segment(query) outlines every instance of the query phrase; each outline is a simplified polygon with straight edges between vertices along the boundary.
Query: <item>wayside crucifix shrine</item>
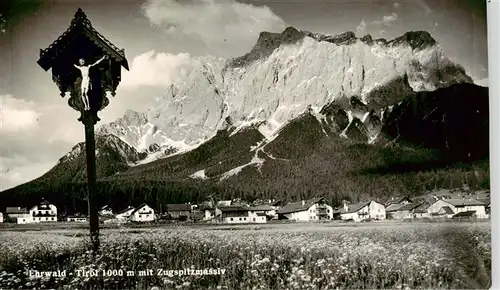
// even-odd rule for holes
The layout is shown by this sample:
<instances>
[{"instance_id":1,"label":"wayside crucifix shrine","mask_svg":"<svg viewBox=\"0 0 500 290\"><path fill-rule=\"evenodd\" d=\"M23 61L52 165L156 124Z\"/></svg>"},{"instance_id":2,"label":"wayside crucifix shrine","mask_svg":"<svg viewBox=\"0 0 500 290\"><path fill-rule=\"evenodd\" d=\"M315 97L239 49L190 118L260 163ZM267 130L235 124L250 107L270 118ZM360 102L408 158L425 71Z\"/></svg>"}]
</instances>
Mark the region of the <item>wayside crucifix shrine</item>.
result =
<instances>
[{"instance_id":1,"label":"wayside crucifix shrine","mask_svg":"<svg viewBox=\"0 0 500 290\"><path fill-rule=\"evenodd\" d=\"M96 169L95 146L94 125L99 121L98 112L108 106L110 97L114 96L121 79L121 67L129 70L124 50L116 47L93 28L91 23L82 9L78 9L68 29L46 49L40 51L40 56L38 63L45 71L52 70L52 79L59 89L61 97L68 97L68 105L81 113L79 121L83 123L85 128L85 135L88 187L88 201L90 228L90 234L94 252L99 249L99 232L98 207L94 200L96 192Z\"/></svg>"}]
</instances>

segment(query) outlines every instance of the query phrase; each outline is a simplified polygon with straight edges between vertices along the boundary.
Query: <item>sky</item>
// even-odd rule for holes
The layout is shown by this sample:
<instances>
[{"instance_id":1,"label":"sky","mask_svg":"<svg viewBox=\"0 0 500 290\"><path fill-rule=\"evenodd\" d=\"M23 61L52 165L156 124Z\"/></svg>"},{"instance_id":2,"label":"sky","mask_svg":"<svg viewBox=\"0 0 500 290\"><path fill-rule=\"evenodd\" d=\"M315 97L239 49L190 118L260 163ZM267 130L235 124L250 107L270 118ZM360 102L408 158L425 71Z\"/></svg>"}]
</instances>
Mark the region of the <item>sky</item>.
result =
<instances>
[{"instance_id":1,"label":"sky","mask_svg":"<svg viewBox=\"0 0 500 290\"><path fill-rule=\"evenodd\" d=\"M290 25L298 29L334 35L349 31L355 32L359 37L369 33L375 38L392 39L410 30L427 30L440 44L449 58L465 67L468 74L476 81L486 84L488 76L486 9L485 1L469 0L407 0L403 1L293 0L247 0L238 2L230 0L168 0L146 1L122 0L115 1L93 0L2 0L0 7L0 50L0 191L37 178L54 166L60 158L79 142L84 141L83 125L77 121L79 114L67 105L67 100L60 97L57 87L52 81L50 72L45 72L37 63L40 49L45 49L67 29L77 9L82 8L96 29L119 48L124 48L130 67L130 72L122 71L122 81L118 88L116 97L110 100L110 104L101 114L101 124L108 123L122 116L127 109L145 111L166 88L180 77L179 70L197 56L210 55L228 58L240 56L249 51L255 43L261 31L280 32Z\"/></svg>"}]
</instances>

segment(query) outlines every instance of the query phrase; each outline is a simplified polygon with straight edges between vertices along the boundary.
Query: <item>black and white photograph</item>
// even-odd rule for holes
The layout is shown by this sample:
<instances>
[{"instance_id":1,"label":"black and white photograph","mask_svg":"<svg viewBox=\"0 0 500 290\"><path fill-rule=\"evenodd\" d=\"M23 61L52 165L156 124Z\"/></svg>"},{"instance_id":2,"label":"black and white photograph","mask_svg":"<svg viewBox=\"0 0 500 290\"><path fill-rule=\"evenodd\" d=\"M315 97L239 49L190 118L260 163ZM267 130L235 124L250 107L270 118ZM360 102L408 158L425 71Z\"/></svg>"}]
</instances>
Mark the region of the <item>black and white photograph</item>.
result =
<instances>
[{"instance_id":1,"label":"black and white photograph","mask_svg":"<svg viewBox=\"0 0 500 290\"><path fill-rule=\"evenodd\" d=\"M493 289L490 172L490 109L491 99L488 50L489 31L487 1L455 0L73 0L1 0L0 17L0 289Z\"/></svg>"}]
</instances>

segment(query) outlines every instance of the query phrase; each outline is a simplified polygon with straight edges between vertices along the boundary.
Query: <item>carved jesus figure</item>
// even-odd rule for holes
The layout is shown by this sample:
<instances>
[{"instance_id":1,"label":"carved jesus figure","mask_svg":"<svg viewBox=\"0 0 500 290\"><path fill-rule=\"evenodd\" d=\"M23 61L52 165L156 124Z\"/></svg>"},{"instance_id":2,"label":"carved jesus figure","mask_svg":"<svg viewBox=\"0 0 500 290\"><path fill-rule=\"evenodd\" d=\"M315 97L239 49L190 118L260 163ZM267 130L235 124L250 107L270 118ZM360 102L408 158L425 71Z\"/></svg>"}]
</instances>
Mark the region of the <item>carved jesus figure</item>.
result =
<instances>
[{"instance_id":1,"label":"carved jesus figure","mask_svg":"<svg viewBox=\"0 0 500 290\"><path fill-rule=\"evenodd\" d=\"M85 65L85 61L83 59L79 59L79 65L75 64L74 65L76 68L80 70L82 79L81 82L81 97L84 104L84 110L90 110L90 105L88 95L88 91L92 89L90 80L89 73L90 68L96 65L102 61L103 60L107 58L106 54L103 57L98 60L94 63L89 65Z\"/></svg>"}]
</instances>

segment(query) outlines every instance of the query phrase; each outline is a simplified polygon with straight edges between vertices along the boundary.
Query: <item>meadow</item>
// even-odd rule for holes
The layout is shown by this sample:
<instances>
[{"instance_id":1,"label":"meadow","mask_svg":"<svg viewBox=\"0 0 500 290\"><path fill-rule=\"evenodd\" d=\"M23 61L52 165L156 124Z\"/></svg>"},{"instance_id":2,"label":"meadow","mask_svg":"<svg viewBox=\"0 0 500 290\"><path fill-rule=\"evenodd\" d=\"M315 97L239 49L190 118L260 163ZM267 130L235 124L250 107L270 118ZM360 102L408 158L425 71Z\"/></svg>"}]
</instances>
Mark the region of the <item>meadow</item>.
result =
<instances>
[{"instance_id":1,"label":"meadow","mask_svg":"<svg viewBox=\"0 0 500 290\"><path fill-rule=\"evenodd\" d=\"M425 223L303 224L191 227L102 229L101 234L101 251L95 254L88 250L87 231L83 229L61 229L34 231L0 231L0 289L150 289L155 286L161 289L417 289L487 289L491 282L491 235L489 223L458 222L454 223ZM66 277L31 277L29 270L48 271L66 271ZM200 272L187 275L187 269L198 270L206 269L205 276ZM84 273L96 273L96 277L84 276ZM178 272L167 270L183 270Z\"/></svg>"}]
</instances>

